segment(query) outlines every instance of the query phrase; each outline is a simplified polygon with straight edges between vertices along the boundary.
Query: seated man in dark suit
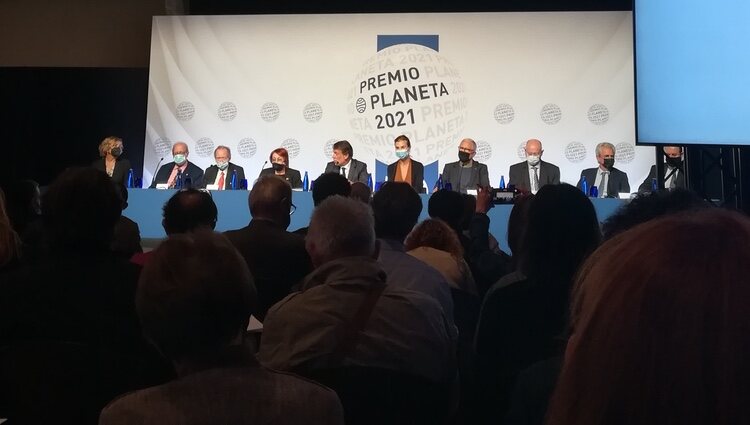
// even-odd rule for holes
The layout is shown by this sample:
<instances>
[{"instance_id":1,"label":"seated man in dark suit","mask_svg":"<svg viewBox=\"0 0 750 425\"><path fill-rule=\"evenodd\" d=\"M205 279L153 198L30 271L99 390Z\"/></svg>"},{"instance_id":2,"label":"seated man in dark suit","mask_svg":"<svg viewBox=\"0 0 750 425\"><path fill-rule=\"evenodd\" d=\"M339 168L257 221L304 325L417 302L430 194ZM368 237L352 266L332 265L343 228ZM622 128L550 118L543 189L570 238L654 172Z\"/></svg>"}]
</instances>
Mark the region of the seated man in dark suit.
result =
<instances>
[{"instance_id":1,"label":"seated man in dark suit","mask_svg":"<svg viewBox=\"0 0 750 425\"><path fill-rule=\"evenodd\" d=\"M157 171L150 188L156 188L157 184L168 184L168 188L176 188L181 189L183 185L186 185L188 179L190 180L192 187L202 187L204 172L201 168L193 164L188 161L189 152L187 144L183 142L176 142L172 147L173 162L170 162L164 165Z\"/></svg>"},{"instance_id":2,"label":"seated man in dark suit","mask_svg":"<svg viewBox=\"0 0 750 425\"><path fill-rule=\"evenodd\" d=\"M249 195L249 205L252 218L248 226L241 229L229 231L225 233L245 259L255 280L258 292L259 306L256 316L263 320L269 307L279 301L291 292L293 286L299 283L312 268L303 237L286 231L289 224L292 205L292 191L290 185L285 181L273 176L263 176L257 181Z\"/></svg>"},{"instance_id":3,"label":"seated man in dark suit","mask_svg":"<svg viewBox=\"0 0 750 425\"><path fill-rule=\"evenodd\" d=\"M351 182L359 181L363 183L367 183L368 175L367 168L367 164L353 158L353 149L349 141L343 140L333 144L333 148L332 161L327 164L324 173L328 173L332 172L342 174Z\"/></svg>"},{"instance_id":4,"label":"seated man in dark suit","mask_svg":"<svg viewBox=\"0 0 750 425\"><path fill-rule=\"evenodd\" d=\"M685 173L683 169L683 152L682 147L676 146L666 146L662 148L665 155L664 188L668 190L681 189L686 188ZM650 169L649 174L644 181L639 187L638 192L643 193L651 192L653 188L654 180L657 179L656 165L652 165Z\"/></svg>"},{"instance_id":5,"label":"seated man in dark suit","mask_svg":"<svg viewBox=\"0 0 750 425\"><path fill-rule=\"evenodd\" d=\"M478 185L485 187L490 187L489 183L488 170L486 165L473 160L476 153L476 144L472 139L466 138L460 142L458 155L459 161L446 164L443 169L442 178L444 186L451 185L451 190L466 193L467 190L476 190Z\"/></svg>"},{"instance_id":6,"label":"seated man in dark suit","mask_svg":"<svg viewBox=\"0 0 750 425\"><path fill-rule=\"evenodd\" d=\"M210 185L215 185L217 190L240 189L240 180L245 180L245 176L243 167L231 163L231 153L230 148L220 145L214 151L214 156L216 164L211 166L206 169L203 181L203 187ZM235 186L232 188L232 179L236 172L236 178L234 182Z\"/></svg>"},{"instance_id":7,"label":"seated man in dark suit","mask_svg":"<svg viewBox=\"0 0 750 425\"><path fill-rule=\"evenodd\" d=\"M179 379L157 386L137 391L113 400L102 412L99 424L149 423L170 424L204 424L208 423L239 424L271 423L278 424L343 424L343 411L337 396L332 390L295 376L266 369L259 365L251 349L242 342L249 317L258 303L252 278L244 261L226 238L209 231L200 232L172 236L155 249L151 263L146 266L139 282L135 303L144 334L175 366Z\"/></svg>"},{"instance_id":8,"label":"seated man in dark suit","mask_svg":"<svg viewBox=\"0 0 750 425\"><path fill-rule=\"evenodd\" d=\"M513 186L520 191L535 194L543 186L547 184L560 184L560 169L555 165L541 160L544 151L542 147L542 143L536 139L531 139L526 142L524 149L526 154L526 161L515 164L510 167L509 174L509 186Z\"/></svg>"},{"instance_id":9,"label":"seated man in dark suit","mask_svg":"<svg viewBox=\"0 0 750 425\"><path fill-rule=\"evenodd\" d=\"M423 183L424 175L424 168L423 164L411 158L410 153L411 146L408 137L404 135L399 135L394 142L395 150L398 160L388 166L387 171L388 182L405 182L411 185L417 193L424 193Z\"/></svg>"},{"instance_id":10,"label":"seated man in dark suit","mask_svg":"<svg viewBox=\"0 0 750 425\"><path fill-rule=\"evenodd\" d=\"M577 187L581 190L583 178L585 178L589 188L596 186L598 189L598 197L618 197L618 193L630 193L630 188L628 178L626 173L614 167L615 155L615 147L610 143L604 142L598 144L595 150L597 161L599 165L597 168L590 168L582 171Z\"/></svg>"}]
</instances>

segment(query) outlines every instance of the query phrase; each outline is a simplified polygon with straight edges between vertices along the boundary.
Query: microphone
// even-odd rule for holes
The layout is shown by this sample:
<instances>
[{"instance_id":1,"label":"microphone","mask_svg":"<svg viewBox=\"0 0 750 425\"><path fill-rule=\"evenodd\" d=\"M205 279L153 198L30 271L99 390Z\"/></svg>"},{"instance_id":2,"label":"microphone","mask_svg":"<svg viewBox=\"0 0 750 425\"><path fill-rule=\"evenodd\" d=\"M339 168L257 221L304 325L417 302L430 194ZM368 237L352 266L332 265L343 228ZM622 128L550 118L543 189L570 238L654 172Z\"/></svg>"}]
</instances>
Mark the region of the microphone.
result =
<instances>
[{"instance_id":1,"label":"microphone","mask_svg":"<svg viewBox=\"0 0 750 425\"><path fill-rule=\"evenodd\" d=\"M262 166L257 179L256 180L260 178L263 170L265 166L266 164L267 166L268 160L266 160Z\"/></svg>"},{"instance_id":2,"label":"microphone","mask_svg":"<svg viewBox=\"0 0 750 425\"><path fill-rule=\"evenodd\" d=\"M165 157L161 157L156 166L155 169L154 173L152 177L152 181L150 187L153 188L155 184L156 175L157 175L159 168L164 158Z\"/></svg>"}]
</instances>

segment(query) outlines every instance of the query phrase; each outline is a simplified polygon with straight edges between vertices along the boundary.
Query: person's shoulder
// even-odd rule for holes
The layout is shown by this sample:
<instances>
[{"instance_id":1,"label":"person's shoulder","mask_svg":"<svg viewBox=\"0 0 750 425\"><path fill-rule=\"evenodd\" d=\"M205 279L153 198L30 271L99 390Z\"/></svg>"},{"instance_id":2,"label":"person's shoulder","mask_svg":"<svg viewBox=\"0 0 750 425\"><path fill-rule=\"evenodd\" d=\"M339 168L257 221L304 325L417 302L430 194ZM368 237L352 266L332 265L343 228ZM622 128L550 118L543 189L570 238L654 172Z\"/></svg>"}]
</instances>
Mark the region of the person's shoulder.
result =
<instances>
[{"instance_id":1,"label":"person's shoulder","mask_svg":"<svg viewBox=\"0 0 750 425\"><path fill-rule=\"evenodd\" d=\"M545 166L550 167L548 168L559 170L559 167L556 165L552 163L544 161L542 161L542 164Z\"/></svg>"},{"instance_id":2,"label":"person's shoulder","mask_svg":"<svg viewBox=\"0 0 750 425\"><path fill-rule=\"evenodd\" d=\"M615 174L626 176L627 174L626 172L617 168L613 167L612 169L612 173Z\"/></svg>"},{"instance_id":3,"label":"person's shoulder","mask_svg":"<svg viewBox=\"0 0 750 425\"><path fill-rule=\"evenodd\" d=\"M523 169L523 168L527 163L526 161L522 161L511 165L510 168L510 170L514 170Z\"/></svg>"},{"instance_id":4,"label":"person's shoulder","mask_svg":"<svg viewBox=\"0 0 750 425\"><path fill-rule=\"evenodd\" d=\"M188 168L190 169L197 170L202 172L203 170L203 169L191 161L189 162L188 163Z\"/></svg>"},{"instance_id":5,"label":"person's shoulder","mask_svg":"<svg viewBox=\"0 0 750 425\"><path fill-rule=\"evenodd\" d=\"M241 166L230 161L229 166L234 168L235 169L244 171L244 168ZM212 166L208 168L215 167L216 167L216 165L212 165Z\"/></svg>"}]
</instances>

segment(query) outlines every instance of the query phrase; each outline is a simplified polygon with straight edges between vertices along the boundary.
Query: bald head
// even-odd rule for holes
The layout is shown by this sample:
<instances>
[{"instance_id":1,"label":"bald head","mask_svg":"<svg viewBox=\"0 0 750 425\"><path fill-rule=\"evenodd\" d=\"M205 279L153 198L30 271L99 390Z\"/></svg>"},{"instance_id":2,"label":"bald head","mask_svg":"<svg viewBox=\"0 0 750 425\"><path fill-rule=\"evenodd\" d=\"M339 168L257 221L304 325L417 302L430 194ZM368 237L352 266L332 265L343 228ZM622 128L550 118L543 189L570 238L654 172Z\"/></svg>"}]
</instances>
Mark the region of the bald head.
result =
<instances>
[{"instance_id":1,"label":"bald head","mask_svg":"<svg viewBox=\"0 0 750 425\"><path fill-rule=\"evenodd\" d=\"M273 175L269 175L260 178L253 187L249 197L249 206L251 214L253 218L270 220L282 225L286 228L289 223L289 216L291 205L292 192L291 187L286 181Z\"/></svg>"},{"instance_id":2,"label":"bald head","mask_svg":"<svg viewBox=\"0 0 750 425\"><path fill-rule=\"evenodd\" d=\"M527 156L532 155L541 156L543 151L542 146L542 142L537 139L529 139L526 143L524 148Z\"/></svg>"},{"instance_id":3,"label":"bald head","mask_svg":"<svg viewBox=\"0 0 750 425\"><path fill-rule=\"evenodd\" d=\"M173 144L172 149L172 154L175 155L179 154L183 154L187 156L189 153L188 147L186 143L182 142L177 142Z\"/></svg>"}]
</instances>

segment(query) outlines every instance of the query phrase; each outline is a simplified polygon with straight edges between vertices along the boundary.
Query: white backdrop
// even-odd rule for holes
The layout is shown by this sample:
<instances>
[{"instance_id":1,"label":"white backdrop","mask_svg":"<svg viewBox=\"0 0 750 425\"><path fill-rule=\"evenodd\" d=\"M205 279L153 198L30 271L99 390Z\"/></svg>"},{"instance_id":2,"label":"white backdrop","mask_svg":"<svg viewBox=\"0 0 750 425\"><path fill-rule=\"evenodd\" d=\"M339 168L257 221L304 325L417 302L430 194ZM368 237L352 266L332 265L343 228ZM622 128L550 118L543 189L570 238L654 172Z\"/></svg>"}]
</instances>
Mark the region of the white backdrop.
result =
<instances>
[{"instance_id":1,"label":"white backdrop","mask_svg":"<svg viewBox=\"0 0 750 425\"><path fill-rule=\"evenodd\" d=\"M457 145L466 136L478 141L477 160L488 164L491 183L496 186L511 164L523 160L522 143L531 137L542 140L545 151L543 159L561 166L562 180L575 184L583 168L595 167L594 146L602 140L617 145L616 167L627 172L633 191L646 176L654 158L652 147L635 147L631 12L517 13L201 16L154 17L153 24L143 181L149 181L160 158L171 161L170 146L177 140L189 144L191 161L203 168L213 164L213 147L224 144L232 148L232 162L242 165L252 180L272 150L282 145L290 151L290 167L318 176L329 161L332 141L348 139L354 147L354 157L367 163L369 172L375 173L377 162L394 162L393 139L404 132L412 139L412 157L441 171L444 163L457 161Z\"/></svg>"}]
</instances>

